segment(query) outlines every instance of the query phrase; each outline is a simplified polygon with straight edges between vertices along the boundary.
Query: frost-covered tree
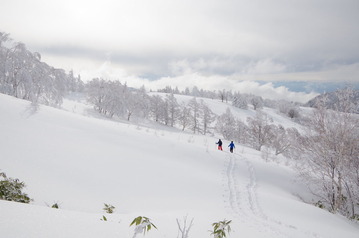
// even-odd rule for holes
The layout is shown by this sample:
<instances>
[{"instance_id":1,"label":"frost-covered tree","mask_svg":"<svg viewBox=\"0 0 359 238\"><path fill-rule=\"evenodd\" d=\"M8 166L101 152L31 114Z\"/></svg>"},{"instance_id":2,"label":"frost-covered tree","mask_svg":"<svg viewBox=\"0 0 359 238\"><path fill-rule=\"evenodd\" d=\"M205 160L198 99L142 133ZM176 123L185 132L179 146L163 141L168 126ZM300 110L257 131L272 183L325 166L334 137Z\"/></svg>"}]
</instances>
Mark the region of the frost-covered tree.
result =
<instances>
[{"instance_id":1,"label":"frost-covered tree","mask_svg":"<svg viewBox=\"0 0 359 238\"><path fill-rule=\"evenodd\" d=\"M253 148L259 151L261 150L262 146L267 145L269 145L270 141L272 140L274 136L273 129L273 125L271 124L273 121L268 115L262 112L258 111L257 112L254 118L250 117L247 118L248 130L248 141Z\"/></svg>"},{"instance_id":2,"label":"frost-covered tree","mask_svg":"<svg viewBox=\"0 0 359 238\"><path fill-rule=\"evenodd\" d=\"M161 96L158 95L154 95L150 97L151 106L150 108L150 112L155 122L160 122L164 120L166 111L164 110L167 108L164 108L164 102L161 97Z\"/></svg>"},{"instance_id":3,"label":"frost-covered tree","mask_svg":"<svg viewBox=\"0 0 359 238\"><path fill-rule=\"evenodd\" d=\"M239 108L248 110L248 101L247 96L239 93L235 93L233 97L232 105Z\"/></svg>"},{"instance_id":4,"label":"frost-covered tree","mask_svg":"<svg viewBox=\"0 0 359 238\"><path fill-rule=\"evenodd\" d=\"M277 100L277 108L279 111L281 113L291 118L291 119L298 118L300 114L300 110L298 106L299 105L294 104L294 103L283 100L279 100L278 102Z\"/></svg>"},{"instance_id":5,"label":"frost-covered tree","mask_svg":"<svg viewBox=\"0 0 359 238\"><path fill-rule=\"evenodd\" d=\"M95 109L100 113L105 115L109 117L113 117L115 115L119 117L125 117L129 120L134 110L135 110L133 100L132 94L129 90L126 85L122 85L119 81L108 81L101 79L96 78L91 81L87 83L86 87L87 97L88 102L92 103Z\"/></svg>"},{"instance_id":6,"label":"frost-covered tree","mask_svg":"<svg viewBox=\"0 0 359 238\"><path fill-rule=\"evenodd\" d=\"M274 108L274 109L277 108L277 102L276 100L268 99L264 99L264 100L263 102L265 107Z\"/></svg>"},{"instance_id":7,"label":"frost-covered tree","mask_svg":"<svg viewBox=\"0 0 359 238\"><path fill-rule=\"evenodd\" d=\"M190 108L184 103L181 103L180 108L180 112L178 120L183 132L190 124L191 118L191 112Z\"/></svg>"},{"instance_id":8,"label":"frost-covered tree","mask_svg":"<svg viewBox=\"0 0 359 238\"><path fill-rule=\"evenodd\" d=\"M191 95L194 97L201 97L202 96L201 93L200 88L199 90L197 86L195 86L192 88Z\"/></svg>"},{"instance_id":9,"label":"frost-covered tree","mask_svg":"<svg viewBox=\"0 0 359 238\"><path fill-rule=\"evenodd\" d=\"M70 70L67 76L68 78L67 77L68 84L67 82L68 88L68 90L72 92L81 92L83 91L85 86L81 79L81 76L79 75L76 77L74 74L73 70Z\"/></svg>"},{"instance_id":10,"label":"frost-covered tree","mask_svg":"<svg viewBox=\"0 0 359 238\"><path fill-rule=\"evenodd\" d=\"M250 102L253 107L254 111L255 110L263 108L264 104L262 97L258 96L256 96L252 95L250 99Z\"/></svg>"},{"instance_id":11,"label":"frost-covered tree","mask_svg":"<svg viewBox=\"0 0 359 238\"><path fill-rule=\"evenodd\" d=\"M142 86L136 93L137 104L138 108L138 114L139 116L144 118L148 118L150 111L150 105L151 105L150 101L150 97L146 92L146 90L144 86Z\"/></svg>"},{"instance_id":12,"label":"frost-covered tree","mask_svg":"<svg viewBox=\"0 0 359 238\"><path fill-rule=\"evenodd\" d=\"M228 94L226 90L224 89L219 91L218 90L219 97L223 103L225 100L227 103L228 99Z\"/></svg>"},{"instance_id":13,"label":"frost-covered tree","mask_svg":"<svg viewBox=\"0 0 359 238\"><path fill-rule=\"evenodd\" d=\"M135 115L138 109L137 98L135 94L128 89L127 85L126 84L124 88L123 86L122 96L122 100L121 104L123 109L122 110L125 116L127 121L130 121L131 118L134 113Z\"/></svg>"},{"instance_id":14,"label":"frost-covered tree","mask_svg":"<svg viewBox=\"0 0 359 238\"><path fill-rule=\"evenodd\" d=\"M350 113L353 106L349 99L352 91L348 90L337 95L339 99L337 106L342 111L330 110L326 109L325 104L325 98L319 101L310 120L306 134L301 138L300 143L303 155L307 163L302 169L302 173L308 181L308 185L319 198L323 205L333 212L340 212L345 215L350 216L354 216L358 211L358 173L359 143L359 121L357 115Z\"/></svg>"},{"instance_id":15,"label":"frost-covered tree","mask_svg":"<svg viewBox=\"0 0 359 238\"><path fill-rule=\"evenodd\" d=\"M247 139L249 138L248 133L249 130L247 125L241 120L240 119L236 119L235 123L235 127L234 132L235 132L234 139L236 141L239 143L244 144L249 144L247 143L251 140Z\"/></svg>"},{"instance_id":16,"label":"frost-covered tree","mask_svg":"<svg viewBox=\"0 0 359 238\"><path fill-rule=\"evenodd\" d=\"M167 107L168 113L167 113L169 121L169 125L172 127L173 127L178 119L180 111L179 109L179 105L173 93L166 95L165 100Z\"/></svg>"},{"instance_id":17,"label":"frost-covered tree","mask_svg":"<svg viewBox=\"0 0 359 238\"><path fill-rule=\"evenodd\" d=\"M215 121L216 117L214 116L216 116L208 106L207 103L206 105L202 99L200 102L200 109L201 121L202 129L201 127L202 132L204 135L207 134L208 130L209 129L211 124Z\"/></svg>"},{"instance_id":18,"label":"frost-covered tree","mask_svg":"<svg viewBox=\"0 0 359 238\"><path fill-rule=\"evenodd\" d=\"M291 119L293 119L299 117L299 109L294 107L290 108L287 114Z\"/></svg>"},{"instance_id":19,"label":"frost-covered tree","mask_svg":"<svg viewBox=\"0 0 359 238\"><path fill-rule=\"evenodd\" d=\"M300 134L299 133L296 128L290 128L286 129L281 125L272 125L272 130L273 136L271 140L269 141L269 145L275 149L275 155L277 155L282 154L289 150L295 141L291 139L296 137L293 136Z\"/></svg>"},{"instance_id":20,"label":"frost-covered tree","mask_svg":"<svg viewBox=\"0 0 359 238\"><path fill-rule=\"evenodd\" d=\"M215 130L224 136L222 137L228 140L234 140L232 139L236 137L236 121L230 109L231 108L227 108L225 113L219 116L217 120L215 128L217 129Z\"/></svg>"},{"instance_id":21,"label":"frost-covered tree","mask_svg":"<svg viewBox=\"0 0 359 238\"><path fill-rule=\"evenodd\" d=\"M96 110L101 113L104 111L105 104L104 99L105 101L106 92L107 88L105 79L94 78L92 81L88 82L86 86L87 96L87 101L93 104L95 109Z\"/></svg>"},{"instance_id":22,"label":"frost-covered tree","mask_svg":"<svg viewBox=\"0 0 359 238\"><path fill-rule=\"evenodd\" d=\"M54 68L41 61L41 55L36 52L30 52L24 43L14 42L9 38L8 34L0 32L0 92L19 98L32 101L34 103L39 103L52 106L57 106L61 105L63 96L71 90L79 89L82 83L80 79L67 74L64 70Z\"/></svg>"},{"instance_id":23,"label":"frost-covered tree","mask_svg":"<svg viewBox=\"0 0 359 238\"><path fill-rule=\"evenodd\" d=\"M189 110L190 108L190 126L193 132L193 133L200 132L200 118L201 114L200 109L201 111L200 105L197 100L196 97L194 97L189 101L188 106Z\"/></svg>"}]
</instances>

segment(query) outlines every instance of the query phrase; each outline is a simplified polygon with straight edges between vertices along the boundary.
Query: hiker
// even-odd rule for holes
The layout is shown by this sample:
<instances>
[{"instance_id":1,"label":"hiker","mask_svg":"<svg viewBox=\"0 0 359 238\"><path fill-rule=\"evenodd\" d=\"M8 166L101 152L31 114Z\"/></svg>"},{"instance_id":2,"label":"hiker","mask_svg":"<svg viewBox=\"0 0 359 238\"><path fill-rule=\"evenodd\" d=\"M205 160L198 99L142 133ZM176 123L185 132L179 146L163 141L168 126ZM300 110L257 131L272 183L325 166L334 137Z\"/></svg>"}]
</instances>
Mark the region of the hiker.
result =
<instances>
[{"instance_id":1,"label":"hiker","mask_svg":"<svg viewBox=\"0 0 359 238\"><path fill-rule=\"evenodd\" d=\"M224 150L222 148L222 142L220 138L219 141L215 144L218 144L218 150L222 150L220 151Z\"/></svg>"},{"instance_id":2,"label":"hiker","mask_svg":"<svg viewBox=\"0 0 359 238\"><path fill-rule=\"evenodd\" d=\"M233 142L232 140L228 147L230 147L230 152L233 153L233 148L234 150L235 146Z\"/></svg>"}]
</instances>

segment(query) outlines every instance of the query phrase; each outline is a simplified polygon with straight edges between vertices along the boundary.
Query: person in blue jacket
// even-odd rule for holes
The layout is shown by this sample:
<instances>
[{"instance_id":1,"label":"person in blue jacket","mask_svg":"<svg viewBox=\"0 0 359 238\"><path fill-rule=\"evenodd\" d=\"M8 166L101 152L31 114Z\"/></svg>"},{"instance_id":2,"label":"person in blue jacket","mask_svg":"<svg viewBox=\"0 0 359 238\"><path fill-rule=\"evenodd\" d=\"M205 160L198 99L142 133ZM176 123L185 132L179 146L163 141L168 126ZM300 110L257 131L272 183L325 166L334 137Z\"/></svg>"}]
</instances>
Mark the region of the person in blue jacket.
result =
<instances>
[{"instance_id":1,"label":"person in blue jacket","mask_svg":"<svg viewBox=\"0 0 359 238\"><path fill-rule=\"evenodd\" d=\"M233 148L234 150L235 146L233 142L232 140L228 147L230 147L230 152L233 153Z\"/></svg>"}]
</instances>

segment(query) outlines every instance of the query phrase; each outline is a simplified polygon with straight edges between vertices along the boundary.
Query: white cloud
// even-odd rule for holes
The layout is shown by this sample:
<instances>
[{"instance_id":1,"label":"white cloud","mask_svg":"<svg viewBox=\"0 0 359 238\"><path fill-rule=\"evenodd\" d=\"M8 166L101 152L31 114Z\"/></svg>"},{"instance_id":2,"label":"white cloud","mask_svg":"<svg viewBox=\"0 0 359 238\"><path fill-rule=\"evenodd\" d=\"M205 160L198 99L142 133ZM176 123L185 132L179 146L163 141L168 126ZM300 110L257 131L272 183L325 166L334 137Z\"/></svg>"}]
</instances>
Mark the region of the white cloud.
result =
<instances>
[{"instance_id":1,"label":"white cloud","mask_svg":"<svg viewBox=\"0 0 359 238\"><path fill-rule=\"evenodd\" d=\"M224 76L204 76L197 73L189 73L189 74L172 77L164 77L158 80L152 81L139 78L133 78L127 82L129 86L139 87L143 85L148 89L154 90L164 88L167 86L171 86L173 88L177 87L183 91L186 87L191 88L195 86L206 90L217 91L225 89L226 90L238 91L242 93L252 94L260 96L264 98L276 100L281 99L305 103L319 94L315 93L292 92L287 88L282 86L280 87L274 87L272 83L267 83L262 85L257 82L251 81L243 81Z\"/></svg>"},{"instance_id":2,"label":"white cloud","mask_svg":"<svg viewBox=\"0 0 359 238\"><path fill-rule=\"evenodd\" d=\"M250 89L252 85L238 82L255 80L270 81L278 81L295 80L300 81L331 80L335 81L346 80L354 81L359 79L359 33L357 25L359 0L318 0L314 1L248 0L195 0L153 0L149 1L137 0L60 0L47 1L43 0L2 0L0 11L1 30L9 33L15 40L24 42L30 50L39 51L45 61L52 65L81 73L84 79L101 76L111 78L130 78L136 81L146 80L151 75L159 79L155 82L146 82L151 85L170 84L175 83L182 86L186 83L193 85L193 79L204 87L211 85L213 89L224 86L237 87L244 85ZM274 88L273 94L286 94L282 89ZM260 89L266 87L258 85L253 87ZM112 62L104 67L104 61Z\"/></svg>"},{"instance_id":3,"label":"white cloud","mask_svg":"<svg viewBox=\"0 0 359 238\"><path fill-rule=\"evenodd\" d=\"M277 63L270 59L265 59L261 60L252 64L249 64L247 70L246 68L245 73L249 75L264 74L276 74L285 72L286 68L287 67L283 64Z\"/></svg>"},{"instance_id":4,"label":"white cloud","mask_svg":"<svg viewBox=\"0 0 359 238\"><path fill-rule=\"evenodd\" d=\"M184 68L181 73L175 76L163 77L157 80L152 80L134 75L129 74L124 70L111 63L110 61L106 61L100 64L94 65L91 69L87 68L83 68L83 71L74 73L80 73L83 80L88 81L95 77L99 77L109 80L118 80L123 83L127 83L128 86L138 88L144 86L149 90L155 90L165 88L166 86L177 87L181 90L184 90L187 86L190 90L195 86L206 90L217 91L225 89L226 90L238 91L242 93L252 94L260 96L270 99L282 99L304 103L316 96L318 93L291 92L288 88L282 86L280 87L276 87L271 83L261 84L255 81L243 80L236 76L210 75L204 75L194 71L186 66L186 62L183 62Z\"/></svg>"}]
</instances>

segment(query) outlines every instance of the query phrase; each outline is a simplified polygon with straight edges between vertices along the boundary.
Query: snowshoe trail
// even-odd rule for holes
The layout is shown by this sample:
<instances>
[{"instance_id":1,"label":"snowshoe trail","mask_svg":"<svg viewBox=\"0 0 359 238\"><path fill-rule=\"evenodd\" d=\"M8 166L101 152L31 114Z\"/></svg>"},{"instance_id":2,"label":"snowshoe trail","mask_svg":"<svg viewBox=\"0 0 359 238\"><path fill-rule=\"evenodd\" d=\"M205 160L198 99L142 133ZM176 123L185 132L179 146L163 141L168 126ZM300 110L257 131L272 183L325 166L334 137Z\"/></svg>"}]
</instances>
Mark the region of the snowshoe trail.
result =
<instances>
[{"instance_id":1,"label":"snowshoe trail","mask_svg":"<svg viewBox=\"0 0 359 238\"><path fill-rule=\"evenodd\" d=\"M225 188L225 203L228 204L227 208L231 210L235 218L239 220L242 224L253 226L256 230L268 235L271 234L271 237L282 238L297 237L299 236L293 236L293 232L306 237L314 237L319 238L320 236L310 232L300 231L294 226L288 225L280 221L273 220L266 215L260 205L257 190L257 179L255 169L250 161L241 155L225 153L225 170L224 174ZM283 227L288 230L285 235L283 232Z\"/></svg>"}]
</instances>

